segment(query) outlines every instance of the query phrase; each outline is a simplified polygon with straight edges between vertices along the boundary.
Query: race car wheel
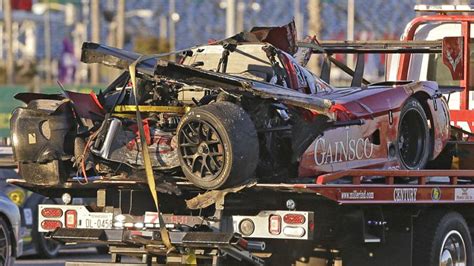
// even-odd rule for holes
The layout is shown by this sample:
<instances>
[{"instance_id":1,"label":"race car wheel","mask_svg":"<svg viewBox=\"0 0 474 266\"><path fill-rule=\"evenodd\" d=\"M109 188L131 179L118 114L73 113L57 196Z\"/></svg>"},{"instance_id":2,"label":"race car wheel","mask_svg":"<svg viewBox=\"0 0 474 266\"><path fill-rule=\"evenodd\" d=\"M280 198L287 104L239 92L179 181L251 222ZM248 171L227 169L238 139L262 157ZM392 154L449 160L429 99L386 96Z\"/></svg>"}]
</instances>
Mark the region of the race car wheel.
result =
<instances>
[{"instance_id":1,"label":"race car wheel","mask_svg":"<svg viewBox=\"0 0 474 266\"><path fill-rule=\"evenodd\" d=\"M259 155L259 146L256 129L248 114L238 105L228 102L218 102L194 108L183 116L177 129L178 139L178 154L183 173L193 184L204 189L215 189L229 187L244 182L253 176L257 166Z\"/></svg>"},{"instance_id":2,"label":"race car wheel","mask_svg":"<svg viewBox=\"0 0 474 266\"><path fill-rule=\"evenodd\" d=\"M430 146L430 138L427 117L419 101L414 98L409 98L401 110L398 129L398 136L397 140L398 148L398 157L402 168L411 170L424 169L429 159Z\"/></svg>"},{"instance_id":3,"label":"race car wheel","mask_svg":"<svg viewBox=\"0 0 474 266\"><path fill-rule=\"evenodd\" d=\"M11 237L11 233L7 223L5 221L1 216L0 219L0 265L6 265L8 266L13 264L13 249Z\"/></svg>"}]
</instances>

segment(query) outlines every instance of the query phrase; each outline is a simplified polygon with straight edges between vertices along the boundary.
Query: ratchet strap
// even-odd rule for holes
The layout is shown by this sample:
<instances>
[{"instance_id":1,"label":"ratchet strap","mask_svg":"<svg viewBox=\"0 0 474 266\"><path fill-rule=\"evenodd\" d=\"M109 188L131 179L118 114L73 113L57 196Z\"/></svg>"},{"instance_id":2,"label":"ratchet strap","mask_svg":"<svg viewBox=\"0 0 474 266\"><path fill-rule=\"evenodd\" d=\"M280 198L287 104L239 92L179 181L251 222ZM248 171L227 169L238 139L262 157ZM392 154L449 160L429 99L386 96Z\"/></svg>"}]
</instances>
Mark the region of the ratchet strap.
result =
<instances>
[{"instance_id":1,"label":"ratchet strap","mask_svg":"<svg viewBox=\"0 0 474 266\"><path fill-rule=\"evenodd\" d=\"M147 59L147 57L141 56L135 61L129 65L129 71L131 80L135 103L137 124L139 130L139 134L142 151L142 153L145 169L149 189L154 201L158 215L159 220L161 240L168 250L169 253L173 248L170 240L169 233L167 229L162 215L159 209L159 204L155 181L150 157L144 131L143 123L138 104L137 94L136 77L136 65L141 61Z\"/></svg>"}]
</instances>

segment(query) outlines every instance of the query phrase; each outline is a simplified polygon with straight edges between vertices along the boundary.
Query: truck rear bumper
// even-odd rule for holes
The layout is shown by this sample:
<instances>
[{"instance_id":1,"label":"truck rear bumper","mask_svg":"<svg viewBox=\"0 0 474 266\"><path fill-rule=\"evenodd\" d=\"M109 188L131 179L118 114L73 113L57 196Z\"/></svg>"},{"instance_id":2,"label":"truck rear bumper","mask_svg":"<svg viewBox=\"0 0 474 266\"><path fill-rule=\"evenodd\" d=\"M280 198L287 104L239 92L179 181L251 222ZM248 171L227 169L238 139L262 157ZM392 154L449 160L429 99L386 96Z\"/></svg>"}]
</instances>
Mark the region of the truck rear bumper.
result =
<instances>
[{"instance_id":1,"label":"truck rear bumper","mask_svg":"<svg viewBox=\"0 0 474 266\"><path fill-rule=\"evenodd\" d=\"M260 252L266 248L264 242L248 241L242 238L239 234L231 233L205 232L181 232L169 231L171 243L175 248L170 252L162 242L159 230L149 231L135 231L123 229L83 229L59 228L49 233L49 237L55 240L65 243L77 243L81 242L94 243L100 243L112 245L116 245L133 244L141 247L133 251L136 255L145 254L168 256L171 254L182 255L180 252L187 249L198 250L205 256L210 256L215 255L217 251L223 252L239 260L242 260L259 265L265 262L246 250L250 247L260 247Z\"/></svg>"}]
</instances>

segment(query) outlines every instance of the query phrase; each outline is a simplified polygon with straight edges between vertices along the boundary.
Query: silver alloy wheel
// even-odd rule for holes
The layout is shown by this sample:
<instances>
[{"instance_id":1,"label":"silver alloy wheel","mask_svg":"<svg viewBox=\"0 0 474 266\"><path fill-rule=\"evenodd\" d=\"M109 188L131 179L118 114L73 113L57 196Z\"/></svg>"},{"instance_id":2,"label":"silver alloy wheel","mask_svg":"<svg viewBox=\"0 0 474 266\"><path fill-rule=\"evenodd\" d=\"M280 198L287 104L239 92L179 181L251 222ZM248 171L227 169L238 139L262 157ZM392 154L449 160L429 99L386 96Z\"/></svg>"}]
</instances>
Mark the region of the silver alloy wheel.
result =
<instances>
[{"instance_id":1,"label":"silver alloy wheel","mask_svg":"<svg viewBox=\"0 0 474 266\"><path fill-rule=\"evenodd\" d=\"M467 266L467 259L466 248L464 240L461 234L455 230L451 230L445 237L443 241L441 250L439 256L439 266Z\"/></svg>"}]
</instances>

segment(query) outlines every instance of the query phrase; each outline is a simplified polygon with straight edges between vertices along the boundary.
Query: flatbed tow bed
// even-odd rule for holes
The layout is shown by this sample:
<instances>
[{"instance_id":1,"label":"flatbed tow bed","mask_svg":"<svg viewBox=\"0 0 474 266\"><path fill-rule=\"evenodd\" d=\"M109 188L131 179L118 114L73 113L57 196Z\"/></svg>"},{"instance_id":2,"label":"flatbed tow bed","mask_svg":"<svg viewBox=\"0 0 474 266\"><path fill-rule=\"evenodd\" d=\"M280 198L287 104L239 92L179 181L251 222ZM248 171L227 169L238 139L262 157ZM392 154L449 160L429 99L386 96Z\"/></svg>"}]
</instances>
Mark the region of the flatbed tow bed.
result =
<instances>
[{"instance_id":1,"label":"flatbed tow bed","mask_svg":"<svg viewBox=\"0 0 474 266\"><path fill-rule=\"evenodd\" d=\"M174 196L174 209L188 201L187 207L195 209L213 209L206 215L184 215L163 211L172 244L179 252L169 251L161 241L159 231L145 226L141 228L125 227L100 229L86 228L58 228L50 234L50 238L66 243L92 242L110 245L113 263L119 263L122 255L142 256L144 263L152 263L152 258L162 256L175 257L191 251L198 258L213 258L216 263L216 256L228 255L242 262L259 265L263 264L274 250L266 251L266 244L274 240L270 234L254 238L251 234L244 237L234 223L249 219L254 221L254 232L272 225L260 225L263 210L265 219L280 214L281 218L288 214L305 214L307 219L304 230L308 230L307 237L297 241L316 244L318 252L311 252L312 256L325 257L329 266L342 257L348 257L348 261L352 260L349 255L334 251L333 246L342 236L337 234L326 248L328 239L324 235L339 230L336 221L340 216L343 223L352 216L360 216L355 219L360 228L353 227L362 237L361 244L369 247L364 263L377 263L382 260L388 265L395 265L404 259L389 260L387 256L394 244L400 252L408 252L412 246L412 239L416 237L416 219L423 211L434 207L442 209L442 204L450 209L463 212L468 203L474 203L474 170L420 170L416 171L396 170L349 170L319 176L296 183L251 183L232 190L223 190L219 193L202 191L185 182L176 183L181 192L180 196ZM142 180L92 180L87 184L71 181L58 186L32 186L23 180L14 179L8 182L39 193L55 191L58 198L65 192L73 196L96 193L99 209L117 216L117 206L110 208L110 193L123 200L131 195L147 191L146 182ZM244 204L258 199L262 201L262 197L275 200L254 208L260 210L259 214L237 215ZM75 208L80 216L82 211L73 205L60 205L64 213ZM182 230L182 225L197 228L204 220L209 226L194 230ZM133 206L131 201L128 206L119 206L122 210ZM161 198L166 199L166 194L159 194ZM42 209L54 206L42 205ZM406 265L410 265L411 260L406 260ZM69 265L78 265L76 261Z\"/></svg>"},{"instance_id":2,"label":"flatbed tow bed","mask_svg":"<svg viewBox=\"0 0 474 266\"><path fill-rule=\"evenodd\" d=\"M378 170L352 169L323 175L307 180L313 182L283 183L252 183L244 185L246 192L258 192L263 190L277 192L292 192L312 194L317 197L321 196L341 204L352 204L356 203L377 204L400 203L392 197L397 188L416 188L421 195L412 201L419 204L428 203L465 203L474 202L474 200L458 199L454 197L456 188L474 188L474 170ZM49 186L32 185L22 179L9 179L7 182L38 193L43 193L47 190L50 196L52 191L56 192L55 196L59 197L66 192L74 196L75 192L95 197L97 190L113 187L117 189L147 190L146 180L111 180L101 179L92 181L86 184L82 184L77 181L71 181L59 185ZM188 193L193 194L203 192L188 182L178 182L175 184ZM362 197L358 199L344 196L354 190L363 190L375 197ZM441 193L440 197L436 199L431 198L431 192L432 188L438 188ZM411 182L396 182L401 179L411 178Z\"/></svg>"}]
</instances>

